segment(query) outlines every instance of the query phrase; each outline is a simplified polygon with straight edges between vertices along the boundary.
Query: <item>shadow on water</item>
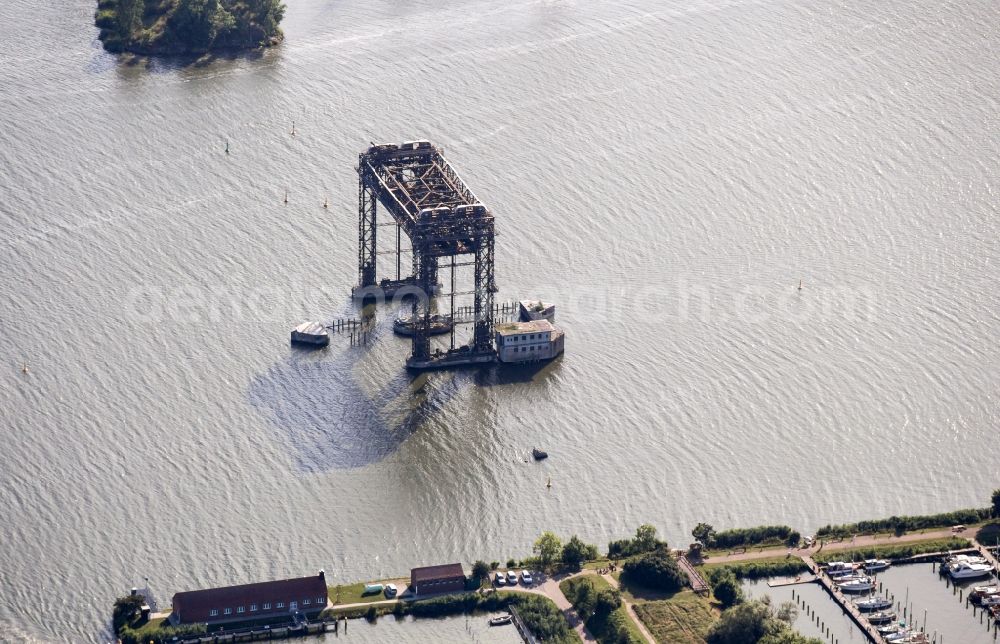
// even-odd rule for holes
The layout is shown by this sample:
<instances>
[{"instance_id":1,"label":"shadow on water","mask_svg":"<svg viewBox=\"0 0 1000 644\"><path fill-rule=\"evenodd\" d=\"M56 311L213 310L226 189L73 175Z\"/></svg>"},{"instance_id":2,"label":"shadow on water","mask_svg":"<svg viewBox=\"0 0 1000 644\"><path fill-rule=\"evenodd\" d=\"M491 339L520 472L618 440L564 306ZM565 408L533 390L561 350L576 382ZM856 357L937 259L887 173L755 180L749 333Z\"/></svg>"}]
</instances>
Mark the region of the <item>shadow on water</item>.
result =
<instances>
[{"instance_id":1,"label":"shadow on water","mask_svg":"<svg viewBox=\"0 0 1000 644\"><path fill-rule=\"evenodd\" d=\"M462 380L451 378L430 379L425 375L413 375L403 371L372 391L362 386L358 364L364 354L356 350L344 351L334 355L296 350L287 360L274 366L253 380L248 391L248 399L253 406L267 415L300 470L310 472L362 467L380 461L392 453L415 431L453 398L462 388Z\"/></svg>"},{"instance_id":2,"label":"shadow on water","mask_svg":"<svg viewBox=\"0 0 1000 644\"><path fill-rule=\"evenodd\" d=\"M550 361L520 364L495 364L486 368L483 368L476 372L473 378L474 382L477 386L488 387L534 382L549 375L557 370L562 360L562 355Z\"/></svg>"}]
</instances>

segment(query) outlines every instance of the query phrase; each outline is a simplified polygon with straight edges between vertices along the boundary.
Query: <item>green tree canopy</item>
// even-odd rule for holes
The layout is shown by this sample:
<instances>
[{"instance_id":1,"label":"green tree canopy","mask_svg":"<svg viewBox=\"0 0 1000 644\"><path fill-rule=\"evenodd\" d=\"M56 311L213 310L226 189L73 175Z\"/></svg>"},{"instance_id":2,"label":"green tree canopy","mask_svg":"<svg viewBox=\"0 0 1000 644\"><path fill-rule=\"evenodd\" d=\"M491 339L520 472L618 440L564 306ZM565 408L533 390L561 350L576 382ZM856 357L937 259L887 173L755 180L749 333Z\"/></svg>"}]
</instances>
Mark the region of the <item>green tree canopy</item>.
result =
<instances>
[{"instance_id":1,"label":"green tree canopy","mask_svg":"<svg viewBox=\"0 0 1000 644\"><path fill-rule=\"evenodd\" d=\"M743 594L742 589L734 574L728 570L721 578L714 582L712 590L713 594L718 601L722 604L723 608L728 608L743 601Z\"/></svg>"},{"instance_id":2,"label":"green tree canopy","mask_svg":"<svg viewBox=\"0 0 1000 644\"><path fill-rule=\"evenodd\" d=\"M712 525L703 522L698 524L692 531L693 538L706 546L710 545L715 533L715 531Z\"/></svg>"},{"instance_id":3,"label":"green tree canopy","mask_svg":"<svg viewBox=\"0 0 1000 644\"><path fill-rule=\"evenodd\" d=\"M557 535L549 531L545 531L534 543L533 552L538 556L540 564L544 567L550 566L561 553L562 545L560 540Z\"/></svg>"},{"instance_id":4,"label":"green tree canopy","mask_svg":"<svg viewBox=\"0 0 1000 644\"><path fill-rule=\"evenodd\" d=\"M1000 487L992 492L992 502L993 516L999 518L1000 518Z\"/></svg>"},{"instance_id":5,"label":"green tree canopy","mask_svg":"<svg viewBox=\"0 0 1000 644\"><path fill-rule=\"evenodd\" d=\"M485 562L481 560L477 560L473 565L472 570L472 577L477 580L482 580L489 577L490 569L489 565Z\"/></svg>"},{"instance_id":6,"label":"green tree canopy","mask_svg":"<svg viewBox=\"0 0 1000 644\"><path fill-rule=\"evenodd\" d=\"M622 568L622 576L626 582L668 592L675 592L688 583L686 575L681 571L676 562L665 550L657 550L637 558L627 561Z\"/></svg>"},{"instance_id":7,"label":"green tree canopy","mask_svg":"<svg viewBox=\"0 0 1000 644\"><path fill-rule=\"evenodd\" d=\"M589 560L597 558L597 547L585 543L575 535L563 546L561 557L562 562L573 569L578 570L583 562Z\"/></svg>"}]
</instances>

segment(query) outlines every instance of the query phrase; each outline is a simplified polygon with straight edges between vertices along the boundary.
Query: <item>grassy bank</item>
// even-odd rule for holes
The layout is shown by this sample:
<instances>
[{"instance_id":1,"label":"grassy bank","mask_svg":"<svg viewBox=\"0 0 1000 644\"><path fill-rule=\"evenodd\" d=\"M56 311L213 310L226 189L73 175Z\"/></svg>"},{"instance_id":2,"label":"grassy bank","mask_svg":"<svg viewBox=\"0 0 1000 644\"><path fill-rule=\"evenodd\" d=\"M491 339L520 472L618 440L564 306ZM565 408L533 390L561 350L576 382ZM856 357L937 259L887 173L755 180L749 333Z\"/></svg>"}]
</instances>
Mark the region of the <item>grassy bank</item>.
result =
<instances>
[{"instance_id":1,"label":"grassy bank","mask_svg":"<svg viewBox=\"0 0 1000 644\"><path fill-rule=\"evenodd\" d=\"M825 526L817 530L816 537L826 539L833 537L849 537L853 535L864 535L880 533L891 533L899 535L907 532L948 527L961 524L968 525L976 524L991 519L993 508L971 508L933 515L895 516L887 518L861 521L854 523Z\"/></svg>"},{"instance_id":2,"label":"grassy bank","mask_svg":"<svg viewBox=\"0 0 1000 644\"><path fill-rule=\"evenodd\" d=\"M663 644L704 644L707 633L718 617L718 613L708 600L688 590L680 592L668 599L638 603L633 606L636 614L657 641Z\"/></svg>"},{"instance_id":3,"label":"grassy bank","mask_svg":"<svg viewBox=\"0 0 1000 644\"><path fill-rule=\"evenodd\" d=\"M713 571L723 569L729 570L739 579L757 579L766 577L793 576L808 571L808 565L798 556L784 556L772 557L736 562L706 563L698 567L706 576Z\"/></svg>"},{"instance_id":4,"label":"grassy bank","mask_svg":"<svg viewBox=\"0 0 1000 644\"><path fill-rule=\"evenodd\" d=\"M962 549L970 547L970 543L967 539L959 537L952 537L944 539L931 539L895 544L885 544L825 552L821 551L813 556L814 561L821 564L833 561L858 561L871 558L900 559L927 553Z\"/></svg>"}]
</instances>

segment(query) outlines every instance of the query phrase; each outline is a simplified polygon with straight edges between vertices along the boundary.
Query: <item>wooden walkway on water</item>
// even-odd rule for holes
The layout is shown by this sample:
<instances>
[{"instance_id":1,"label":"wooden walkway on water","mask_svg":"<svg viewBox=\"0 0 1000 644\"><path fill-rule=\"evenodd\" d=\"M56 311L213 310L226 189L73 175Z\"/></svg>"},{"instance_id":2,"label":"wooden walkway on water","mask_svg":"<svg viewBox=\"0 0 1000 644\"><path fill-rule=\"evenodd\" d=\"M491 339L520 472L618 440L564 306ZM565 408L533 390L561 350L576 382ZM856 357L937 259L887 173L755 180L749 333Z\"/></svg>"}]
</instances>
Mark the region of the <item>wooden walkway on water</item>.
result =
<instances>
[{"instance_id":1,"label":"wooden walkway on water","mask_svg":"<svg viewBox=\"0 0 1000 644\"><path fill-rule=\"evenodd\" d=\"M687 575L691 586L694 591L699 594L705 594L711 589L702 576L686 557L682 555L678 561L678 565Z\"/></svg>"},{"instance_id":2,"label":"wooden walkway on water","mask_svg":"<svg viewBox=\"0 0 1000 644\"><path fill-rule=\"evenodd\" d=\"M881 644L885 641L878 632L876 628L869 623L857 608L833 583L830 578L819 573L819 567L811 557L803 557L804 560L811 570L817 571L816 579L831 597L854 622L865 636L868 641L874 644Z\"/></svg>"}]
</instances>

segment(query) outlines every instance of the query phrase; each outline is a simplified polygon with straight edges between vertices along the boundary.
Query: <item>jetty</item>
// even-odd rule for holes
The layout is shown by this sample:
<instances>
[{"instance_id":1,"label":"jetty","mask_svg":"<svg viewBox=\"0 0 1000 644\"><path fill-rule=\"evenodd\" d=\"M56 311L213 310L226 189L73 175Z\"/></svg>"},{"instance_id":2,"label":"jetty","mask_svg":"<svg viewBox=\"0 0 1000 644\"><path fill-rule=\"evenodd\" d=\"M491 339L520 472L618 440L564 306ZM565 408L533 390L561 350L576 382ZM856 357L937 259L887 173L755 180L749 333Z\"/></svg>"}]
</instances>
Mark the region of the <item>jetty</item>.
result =
<instances>
[{"instance_id":1,"label":"jetty","mask_svg":"<svg viewBox=\"0 0 1000 644\"><path fill-rule=\"evenodd\" d=\"M848 600L834 584L829 577L820 573L820 568L810 556L802 558L810 568L816 572L816 579L829 595L854 622L865 636L868 641L874 644L880 644L885 641L874 626L869 623L853 602Z\"/></svg>"}]
</instances>

